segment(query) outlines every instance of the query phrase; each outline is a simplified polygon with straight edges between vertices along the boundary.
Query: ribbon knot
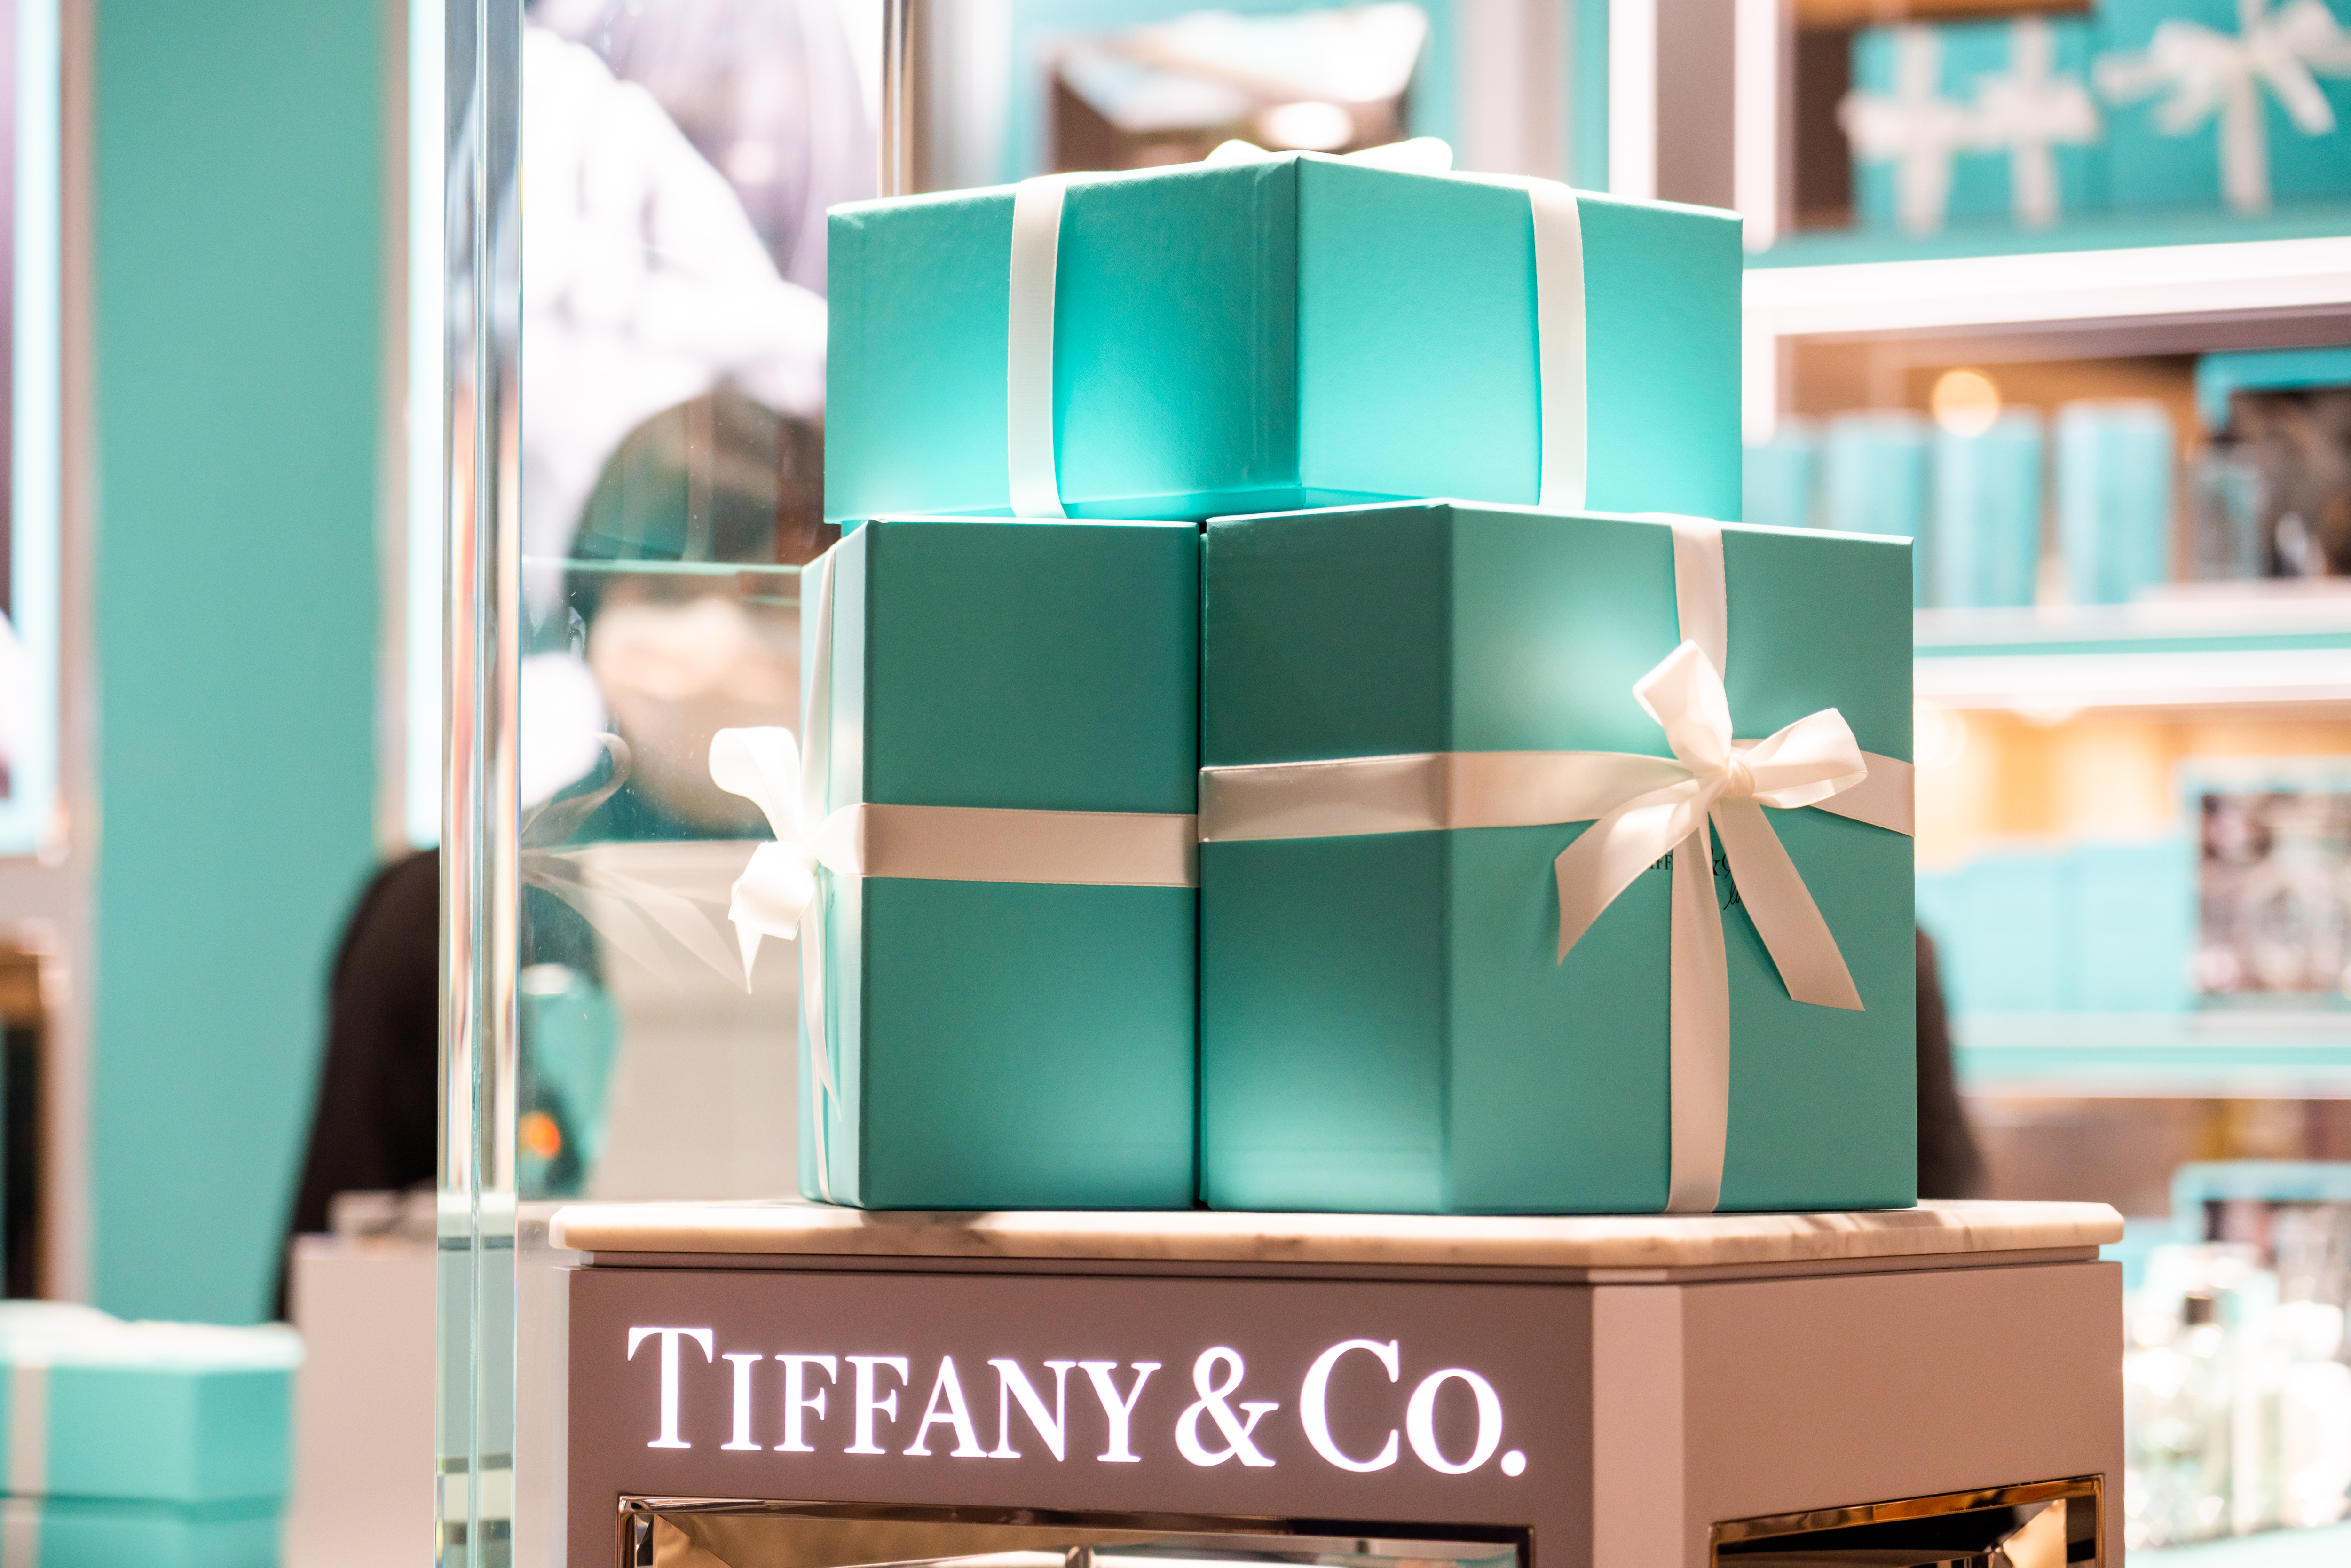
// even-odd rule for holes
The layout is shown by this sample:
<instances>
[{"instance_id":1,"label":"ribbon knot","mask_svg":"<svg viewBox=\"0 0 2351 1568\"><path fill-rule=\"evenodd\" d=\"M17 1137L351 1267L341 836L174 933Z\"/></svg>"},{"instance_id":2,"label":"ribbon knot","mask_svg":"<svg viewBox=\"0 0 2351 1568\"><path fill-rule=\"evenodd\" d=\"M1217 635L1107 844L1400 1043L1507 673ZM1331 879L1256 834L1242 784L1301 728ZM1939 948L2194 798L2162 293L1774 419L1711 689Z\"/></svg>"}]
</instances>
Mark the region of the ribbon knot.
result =
<instances>
[{"instance_id":1,"label":"ribbon knot","mask_svg":"<svg viewBox=\"0 0 2351 1568\"><path fill-rule=\"evenodd\" d=\"M1818 803L1864 781L1869 766L1847 724L1834 708L1813 713L1750 747L1734 740L1727 696L1716 664L1696 643L1686 641L1633 687L1636 698L1661 727L1685 778L1627 799L1600 817L1555 859L1562 961L1603 912L1643 873L1671 854L1671 1078L1675 1128L1668 1212L1709 1212L1719 1204L1728 1109L1729 1005L1721 907L1714 890L1713 836L1719 834L1728 872L1792 998L1813 1005L1859 1011L1863 1006L1837 944L1761 807L1792 809Z\"/></svg>"},{"instance_id":2,"label":"ribbon knot","mask_svg":"<svg viewBox=\"0 0 2351 1568\"><path fill-rule=\"evenodd\" d=\"M1734 753L1707 781L1718 790L1719 799L1732 800L1747 800L1754 796L1758 788L1754 771L1740 755Z\"/></svg>"}]
</instances>

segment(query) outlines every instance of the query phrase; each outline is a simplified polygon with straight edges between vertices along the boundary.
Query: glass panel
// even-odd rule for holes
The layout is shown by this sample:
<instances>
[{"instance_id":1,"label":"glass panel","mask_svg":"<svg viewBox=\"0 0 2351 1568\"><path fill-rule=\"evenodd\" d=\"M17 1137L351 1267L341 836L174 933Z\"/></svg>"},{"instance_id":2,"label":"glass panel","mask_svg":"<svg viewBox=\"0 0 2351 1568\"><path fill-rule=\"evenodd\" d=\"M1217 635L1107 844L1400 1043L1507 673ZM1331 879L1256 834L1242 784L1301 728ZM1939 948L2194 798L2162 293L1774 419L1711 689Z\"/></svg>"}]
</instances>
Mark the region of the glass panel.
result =
<instances>
[{"instance_id":1,"label":"glass panel","mask_svg":"<svg viewBox=\"0 0 2351 1568\"><path fill-rule=\"evenodd\" d=\"M560 1562L562 1257L545 1246L545 1218L561 1199L778 1197L793 1194L796 968L784 943L747 965L727 915L733 883L770 829L758 806L712 781L714 734L799 726L799 570L837 537L821 524L825 208L874 188L870 97L839 0L448 0L445 15L449 672L444 868L450 987L444 1207L443 1562ZM517 204L517 167L528 167L531 200Z\"/></svg>"}]
</instances>

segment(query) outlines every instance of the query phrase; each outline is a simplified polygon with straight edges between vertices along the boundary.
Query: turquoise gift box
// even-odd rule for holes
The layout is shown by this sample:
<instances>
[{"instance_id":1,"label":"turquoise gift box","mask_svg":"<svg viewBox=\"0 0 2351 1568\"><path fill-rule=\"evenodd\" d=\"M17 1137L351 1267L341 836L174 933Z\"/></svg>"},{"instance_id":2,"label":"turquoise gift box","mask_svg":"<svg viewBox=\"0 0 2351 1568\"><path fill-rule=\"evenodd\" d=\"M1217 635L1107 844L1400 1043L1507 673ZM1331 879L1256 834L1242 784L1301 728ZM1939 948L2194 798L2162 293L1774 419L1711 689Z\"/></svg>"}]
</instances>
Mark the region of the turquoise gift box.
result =
<instances>
[{"instance_id":1,"label":"turquoise gift box","mask_svg":"<svg viewBox=\"0 0 2351 1568\"><path fill-rule=\"evenodd\" d=\"M1071 517L1176 518L1435 494L1533 503L1541 463L1534 234L1525 189L1308 154L1077 179L1067 186L1053 276L1051 423L1061 502ZM844 204L830 214L826 514L847 528L883 514L1009 514L1008 348L1015 187ZM1734 214L1581 193L1589 506L1730 516L1739 508L1740 223Z\"/></svg>"},{"instance_id":2,"label":"turquoise gift box","mask_svg":"<svg viewBox=\"0 0 2351 1568\"><path fill-rule=\"evenodd\" d=\"M2260 212L2273 203L2351 196L2351 75L2341 63L2351 57L2351 0L2101 0L2097 11L2096 81L2108 105L2110 189L2117 208L2228 205L2242 212ZM2234 72L2244 78L2242 95L2208 87Z\"/></svg>"},{"instance_id":3,"label":"turquoise gift box","mask_svg":"<svg viewBox=\"0 0 2351 1568\"><path fill-rule=\"evenodd\" d=\"M818 648L827 613L803 605L804 679L827 682L826 704L809 696L810 755L825 778L823 808L977 808L985 812L1131 813L1181 831L1186 885L1101 885L829 873L820 879L826 1038L801 1040L801 1185L810 1197L880 1208L1187 1207L1193 1205L1196 897L1187 870L1196 787L1198 534L1190 523L1032 523L1000 520L879 520L848 534L831 555L829 648Z\"/></svg>"},{"instance_id":4,"label":"turquoise gift box","mask_svg":"<svg viewBox=\"0 0 2351 1568\"><path fill-rule=\"evenodd\" d=\"M1854 36L1850 68L1855 96L1875 99L1887 115L1911 114L1917 132L1926 133L1928 116L1959 114L1973 121L1974 131L1947 153L1949 183L1941 215L1949 220L2044 222L2106 206L2105 159L2099 119L2090 89L2092 24L2081 17L2028 16L2001 20L1865 28ZM1885 231L1903 226L1904 159L1866 153L1855 136L1854 201L1860 226ZM2029 212L2031 181L2018 178L2026 162L2045 157L2053 204L2041 214Z\"/></svg>"},{"instance_id":5,"label":"turquoise gift box","mask_svg":"<svg viewBox=\"0 0 2351 1568\"><path fill-rule=\"evenodd\" d=\"M1934 440L1932 468L1933 519L1929 532L1934 603L1947 607L2022 607L2035 602L2043 550L2043 440L2040 416L2031 409L2003 410L1986 429L1970 435L1938 430Z\"/></svg>"},{"instance_id":6,"label":"turquoise gift box","mask_svg":"<svg viewBox=\"0 0 2351 1568\"><path fill-rule=\"evenodd\" d=\"M283 1523L277 1502L190 1506L57 1498L44 1500L8 1499L0 1507L0 1568L277 1568L282 1558ZM36 1550L15 1556L28 1534Z\"/></svg>"},{"instance_id":7,"label":"turquoise gift box","mask_svg":"<svg viewBox=\"0 0 2351 1568\"><path fill-rule=\"evenodd\" d=\"M1587 826L1582 822L1202 842L1202 1194L1215 1208L1437 1213L1647 1212L1667 1206L1670 1164L1668 866L1639 873L1562 961L1554 860ZM1679 642L1674 530L1667 522L1435 502L1213 520L1204 550L1203 767L1219 768L1441 753L1621 752L1666 755L1664 737L1631 691ZM1719 1207L1752 1210L1894 1207L1916 1202L1913 845L1904 834L1812 809L1767 813L1841 950L1864 1005L1857 1012L1793 1002L1718 863L1729 991L1729 1121ZM1907 760L1911 738L1908 542L1813 530L1725 528L1728 697L1737 736L1755 739L1826 706L1840 710L1863 751Z\"/></svg>"},{"instance_id":8,"label":"turquoise gift box","mask_svg":"<svg viewBox=\"0 0 2351 1568\"><path fill-rule=\"evenodd\" d=\"M206 1506L281 1500L289 1485L291 1386L300 1343L288 1329L221 1329L206 1325L121 1322L90 1310L26 1302L0 1310L0 1482L9 1494ZM27 1439L40 1442L38 1454L22 1449Z\"/></svg>"},{"instance_id":9,"label":"turquoise gift box","mask_svg":"<svg viewBox=\"0 0 2351 1568\"><path fill-rule=\"evenodd\" d=\"M2154 399L2078 400L2061 405L2055 422L2055 486L2058 541L2068 596L2074 603L2125 603L2171 578L2176 440L2168 411Z\"/></svg>"}]
</instances>

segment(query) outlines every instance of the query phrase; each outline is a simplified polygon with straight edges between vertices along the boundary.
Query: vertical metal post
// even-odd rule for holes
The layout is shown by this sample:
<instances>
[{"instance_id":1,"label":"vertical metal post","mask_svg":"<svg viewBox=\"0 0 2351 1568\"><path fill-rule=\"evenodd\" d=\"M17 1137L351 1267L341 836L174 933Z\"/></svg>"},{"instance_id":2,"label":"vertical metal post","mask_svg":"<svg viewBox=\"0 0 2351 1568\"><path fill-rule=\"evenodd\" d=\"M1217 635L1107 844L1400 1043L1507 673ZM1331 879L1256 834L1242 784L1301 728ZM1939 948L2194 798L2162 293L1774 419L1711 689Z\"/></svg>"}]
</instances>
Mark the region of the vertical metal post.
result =
<instances>
[{"instance_id":1,"label":"vertical metal post","mask_svg":"<svg viewBox=\"0 0 2351 1568\"><path fill-rule=\"evenodd\" d=\"M877 145L879 155L878 194L886 197L906 195L914 191L913 50L912 46L913 0L884 0Z\"/></svg>"}]
</instances>

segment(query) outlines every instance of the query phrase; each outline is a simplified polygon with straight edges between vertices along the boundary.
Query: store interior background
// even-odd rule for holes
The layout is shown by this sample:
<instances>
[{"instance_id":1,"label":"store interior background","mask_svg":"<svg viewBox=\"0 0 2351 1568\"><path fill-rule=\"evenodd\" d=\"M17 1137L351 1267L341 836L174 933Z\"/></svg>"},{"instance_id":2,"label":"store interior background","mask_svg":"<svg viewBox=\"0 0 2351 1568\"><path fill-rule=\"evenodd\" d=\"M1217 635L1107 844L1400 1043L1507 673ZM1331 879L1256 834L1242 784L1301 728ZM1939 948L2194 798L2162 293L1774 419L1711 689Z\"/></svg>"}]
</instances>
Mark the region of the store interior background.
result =
<instances>
[{"instance_id":1,"label":"store interior background","mask_svg":"<svg viewBox=\"0 0 2351 1568\"><path fill-rule=\"evenodd\" d=\"M1987 433L1980 382L2036 429L2049 518L2034 608L1929 601L1919 616L1920 922L1941 946L1963 1090L1996 1197L2105 1200L2151 1238L2170 1226L2179 1169L2205 1161L2351 1161L2351 599L2315 555L2290 560L2221 514L2231 403L2222 356L2351 346L2351 288L2317 306L2257 269L2096 306L2079 277L2023 278L2075 301L2025 321L1940 302L1977 285L1959 272L1857 307L1805 294L1805 263L1940 261L2114 246L2286 242L2351 233L2351 192L2245 215L2198 209L2070 214L2048 230L1959 223L1926 238L1871 226L1835 120L1854 32L1886 13L1832 0L1419 0L1427 26L1396 124L1453 142L1460 165L1750 210L1750 521L1831 521L1838 465L1884 459L1922 517L1938 446ZM62 5L62 437L57 807L35 853L0 860L0 1014L30 1071L10 1081L10 1292L87 1301L120 1316L248 1324L268 1316L322 1042L326 974L343 917L376 864L434 836L438 758L439 382L416 371L438 331L413 152L439 142L412 114L416 70L439 68L434 0L70 0ZM1164 161L1176 144L1056 112L1044 63L1063 42L1196 10L1181 0L932 0L919 4L917 188L997 183L1055 166L1057 137L1122 162ZM2199 862L2210 799L2268 796L2320 801L2300 841L2335 977L2237 984L2199 967ZM2069 604L2054 505L2061 406L2124 398L2167 416L2171 559L2105 605ZM1736 38L1758 18L1788 28L1774 113L1758 120ZM1625 16L1655 17L1653 103L1608 93L1626 74ZM2351 384L2351 367L2321 355L2275 385ZM1908 16L2010 16L1977 0L1922 0ZM878 34L879 0L840 0L856 37ZM1225 0L1252 16L1306 10L1294 0Z\"/></svg>"}]
</instances>

